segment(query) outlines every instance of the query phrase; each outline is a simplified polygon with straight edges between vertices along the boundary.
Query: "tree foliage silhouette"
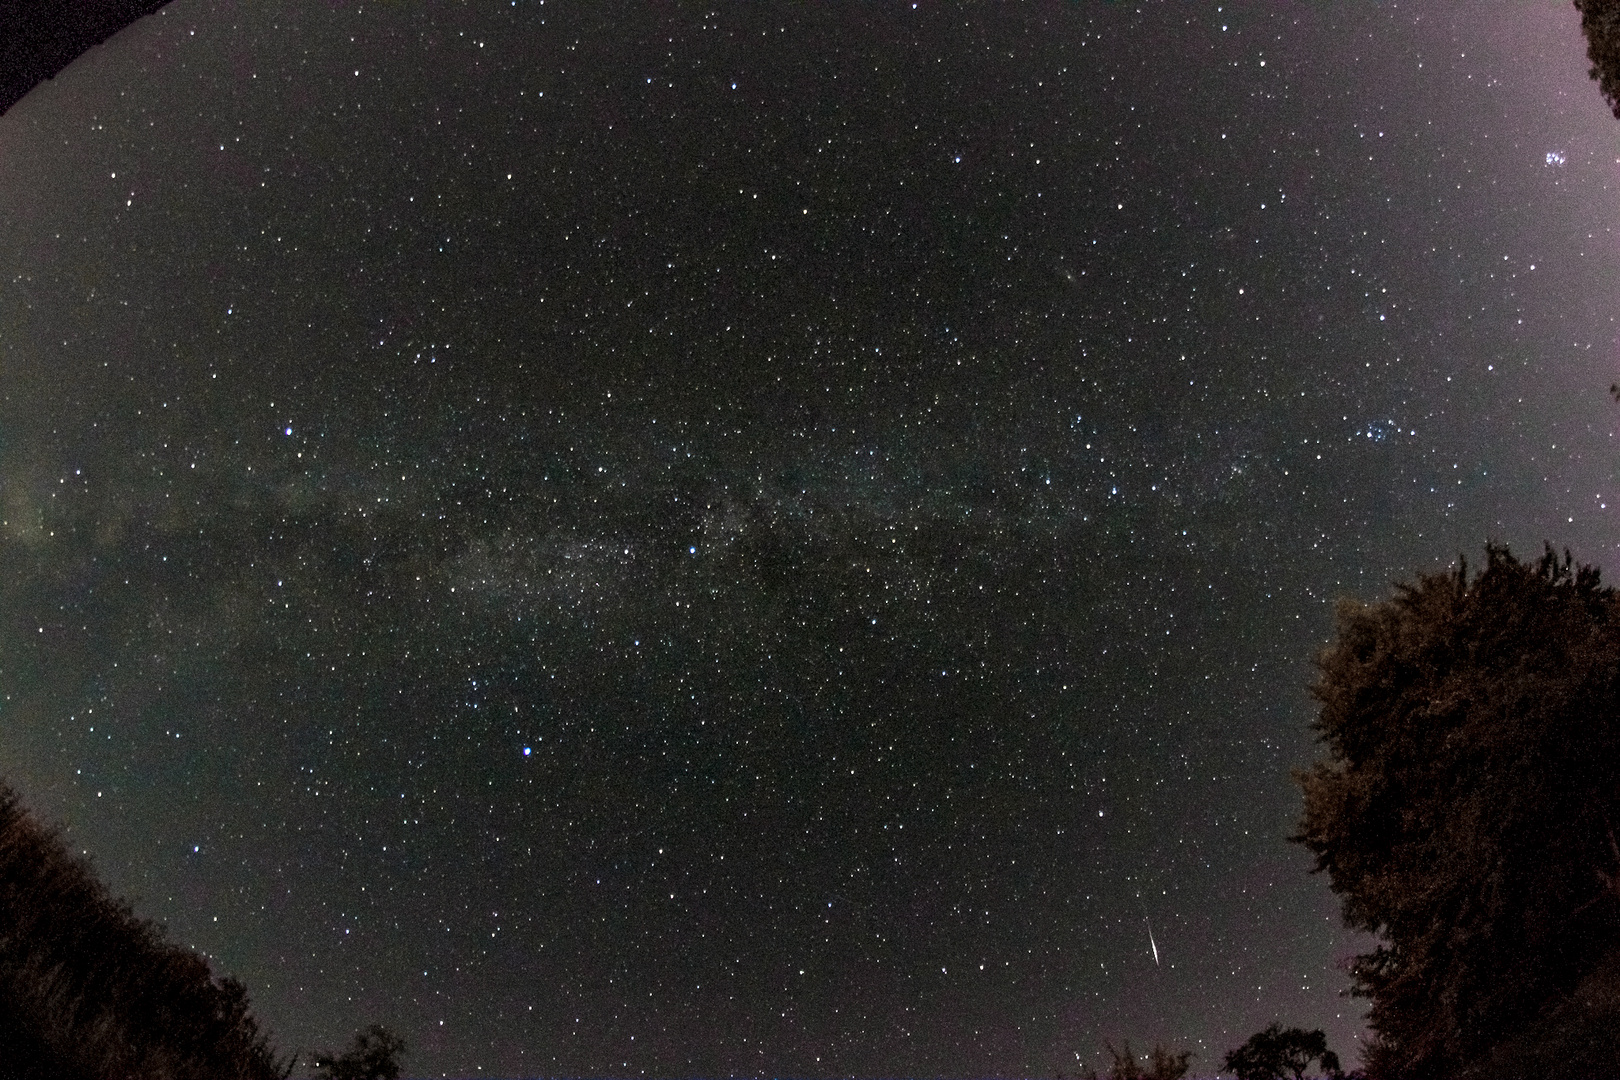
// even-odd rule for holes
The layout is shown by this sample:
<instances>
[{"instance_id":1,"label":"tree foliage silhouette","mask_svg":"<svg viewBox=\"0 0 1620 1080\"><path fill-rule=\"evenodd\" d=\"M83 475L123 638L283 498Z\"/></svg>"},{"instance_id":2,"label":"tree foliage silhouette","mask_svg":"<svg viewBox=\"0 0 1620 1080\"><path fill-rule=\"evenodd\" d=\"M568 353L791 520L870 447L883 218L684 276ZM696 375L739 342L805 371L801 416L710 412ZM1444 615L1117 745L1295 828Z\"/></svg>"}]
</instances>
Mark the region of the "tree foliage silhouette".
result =
<instances>
[{"instance_id":1,"label":"tree foliage silhouette","mask_svg":"<svg viewBox=\"0 0 1620 1080\"><path fill-rule=\"evenodd\" d=\"M1194 1055L1190 1052L1173 1052L1157 1044L1148 1055L1148 1067L1144 1070L1131 1050L1129 1042L1125 1041L1121 1050L1116 1050L1111 1042L1106 1042L1105 1047L1112 1060L1107 1080L1181 1080L1187 1073L1190 1060ZM1093 1069L1081 1073L1081 1080L1100 1080Z\"/></svg>"},{"instance_id":2,"label":"tree foliage silhouette","mask_svg":"<svg viewBox=\"0 0 1620 1080\"><path fill-rule=\"evenodd\" d=\"M349 1050L339 1055L330 1052L314 1055L314 1066L319 1080L398 1080L400 1069L398 1058L405 1051L405 1043L382 1025L374 1024L364 1031L357 1033Z\"/></svg>"},{"instance_id":3,"label":"tree foliage silhouette","mask_svg":"<svg viewBox=\"0 0 1620 1080\"><path fill-rule=\"evenodd\" d=\"M1234 1073L1241 1080L1302 1080L1311 1063L1317 1062L1326 1076L1339 1077L1343 1076L1337 1055L1327 1048L1325 1034L1320 1030L1307 1032L1299 1028L1282 1029L1275 1023L1254 1035L1242 1046L1225 1055L1223 1069Z\"/></svg>"},{"instance_id":4,"label":"tree foliage silhouette","mask_svg":"<svg viewBox=\"0 0 1620 1080\"><path fill-rule=\"evenodd\" d=\"M232 978L215 979L201 956L168 943L155 925L135 918L128 907L110 897L82 860L22 808L14 792L0 784L0 1074L11 1080L102 1080L284 1080L291 1068L280 1065L249 1011L245 988Z\"/></svg>"},{"instance_id":5,"label":"tree foliage silhouette","mask_svg":"<svg viewBox=\"0 0 1620 1080\"><path fill-rule=\"evenodd\" d=\"M1394 599L1373 605L1341 603L1336 641L1319 657L1317 730L1329 757L1296 776L1305 797L1298 841L1310 849L1340 896L1347 924L1382 937L1379 947L1353 961L1354 992L1371 999L1369 1022L1376 1035L1365 1060L1371 1077L1453 1077L1560 1001L1620 943L1620 849L1611 826L1620 817L1620 604L1593 569L1547 554L1535 564L1520 563L1504 548L1490 547L1485 568L1470 581L1466 567L1398 586Z\"/></svg>"},{"instance_id":6,"label":"tree foliage silhouette","mask_svg":"<svg viewBox=\"0 0 1620 1080\"><path fill-rule=\"evenodd\" d=\"M1590 77L1598 82L1600 91L1616 117L1620 119L1620 0L1574 0L1574 5L1580 13L1582 31L1588 45L1588 57L1592 65L1589 71Z\"/></svg>"}]
</instances>

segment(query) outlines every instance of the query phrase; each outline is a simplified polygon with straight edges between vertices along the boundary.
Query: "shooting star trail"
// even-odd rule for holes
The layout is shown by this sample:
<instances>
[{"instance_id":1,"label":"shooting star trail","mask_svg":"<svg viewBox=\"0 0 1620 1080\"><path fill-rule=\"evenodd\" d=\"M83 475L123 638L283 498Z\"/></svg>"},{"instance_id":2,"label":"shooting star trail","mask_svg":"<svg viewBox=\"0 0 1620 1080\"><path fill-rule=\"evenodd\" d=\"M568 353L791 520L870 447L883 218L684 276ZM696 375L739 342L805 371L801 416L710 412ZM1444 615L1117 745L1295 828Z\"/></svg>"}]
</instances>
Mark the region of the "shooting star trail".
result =
<instances>
[{"instance_id":1,"label":"shooting star trail","mask_svg":"<svg viewBox=\"0 0 1620 1080\"><path fill-rule=\"evenodd\" d=\"M1140 896L1138 896L1139 904L1144 912L1144 921L1146 924L1152 952L1156 967L1160 965L1160 960L1154 936L1151 927L1151 922L1146 911L1145 906L1142 902Z\"/></svg>"}]
</instances>

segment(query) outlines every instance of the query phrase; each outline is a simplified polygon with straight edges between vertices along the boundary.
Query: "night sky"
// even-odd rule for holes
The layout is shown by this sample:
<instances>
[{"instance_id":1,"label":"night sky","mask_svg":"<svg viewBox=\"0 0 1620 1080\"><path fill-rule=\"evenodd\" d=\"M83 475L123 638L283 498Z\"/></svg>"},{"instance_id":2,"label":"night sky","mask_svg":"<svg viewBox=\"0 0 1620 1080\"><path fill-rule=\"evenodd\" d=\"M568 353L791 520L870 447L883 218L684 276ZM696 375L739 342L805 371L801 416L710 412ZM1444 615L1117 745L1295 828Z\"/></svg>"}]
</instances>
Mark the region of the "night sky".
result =
<instances>
[{"instance_id":1,"label":"night sky","mask_svg":"<svg viewBox=\"0 0 1620 1080\"><path fill-rule=\"evenodd\" d=\"M381 1020L409 1041L408 1074L464 1076L1040 1076L1104 1063L1103 1039L1191 1048L1202 1072L1268 1022L1322 1028L1349 1065L1363 1021L1340 964L1362 948L1291 833L1300 804L1288 772L1315 757L1308 686L1339 595L1373 599L1492 540L1617 565L1616 302L1620 276L1620 130L1590 80L1571 4L1037 3L1016 6L601 3L257 4L180 0L88 54L0 118L0 773L141 912L245 982L282 1051L342 1045L359 1025Z\"/></svg>"}]
</instances>

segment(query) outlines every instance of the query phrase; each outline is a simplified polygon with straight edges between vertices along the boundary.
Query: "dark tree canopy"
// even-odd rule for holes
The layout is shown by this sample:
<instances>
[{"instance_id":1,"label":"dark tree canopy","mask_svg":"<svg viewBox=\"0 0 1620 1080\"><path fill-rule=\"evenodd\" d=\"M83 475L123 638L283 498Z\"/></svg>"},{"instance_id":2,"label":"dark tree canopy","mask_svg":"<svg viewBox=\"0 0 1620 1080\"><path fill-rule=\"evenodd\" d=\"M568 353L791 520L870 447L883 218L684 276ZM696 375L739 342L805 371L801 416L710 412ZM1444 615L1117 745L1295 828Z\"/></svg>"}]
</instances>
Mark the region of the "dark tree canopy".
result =
<instances>
[{"instance_id":1,"label":"dark tree canopy","mask_svg":"<svg viewBox=\"0 0 1620 1080\"><path fill-rule=\"evenodd\" d=\"M0 784L0 1074L10 1080L118 1077L122 1080L284 1080L288 1072L277 1061L249 1011L244 987L233 979L214 980L207 963L197 954L168 943L154 924L136 919L127 907L111 898L82 861L21 808L14 793Z\"/></svg>"},{"instance_id":2,"label":"dark tree canopy","mask_svg":"<svg viewBox=\"0 0 1620 1080\"><path fill-rule=\"evenodd\" d=\"M6 0L0 3L0 114L25 95L37 84L59 73L77 57L163 5L168 0L75 0L71 4L56 0Z\"/></svg>"},{"instance_id":3,"label":"dark tree canopy","mask_svg":"<svg viewBox=\"0 0 1620 1080\"><path fill-rule=\"evenodd\" d=\"M1106 1080L1181 1080L1186 1076L1193 1053L1186 1051L1171 1051L1160 1045L1156 1044L1148 1055L1148 1066L1144 1069L1133 1052L1127 1039L1123 1044L1123 1049L1116 1049L1110 1041L1104 1044L1112 1060ZM1099 1080L1093 1069L1081 1073L1081 1080Z\"/></svg>"},{"instance_id":4,"label":"dark tree canopy","mask_svg":"<svg viewBox=\"0 0 1620 1080\"><path fill-rule=\"evenodd\" d=\"M1592 64L1589 74L1599 85L1601 93L1616 117L1620 119L1620 0L1574 0L1575 7L1580 11L1582 30L1588 45L1588 57Z\"/></svg>"},{"instance_id":5,"label":"dark tree canopy","mask_svg":"<svg viewBox=\"0 0 1620 1080\"><path fill-rule=\"evenodd\" d=\"M1253 1035L1244 1045L1228 1053L1224 1059L1223 1070L1232 1072L1241 1080L1302 1080L1313 1061L1318 1063L1324 1074L1334 1078L1342 1075L1339 1059L1327 1046L1324 1032L1320 1030L1307 1032L1299 1028L1282 1029L1274 1022L1266 1029Z\"/></svg>"},{"instance_id":6,"label":"dark tree canopy","mask_svg":"<svg viewBox=\"0 0 1620 1080\"><path fill-rule=\"evenodd\" d=\"M1517 562L1506 549L1490 548L1485 568L1470 580L1465 567L1400 586L1394 599L1373 605L1341 604L1336 641L1319 658L1317 729L1329 757L1298 777L1305 797L1299 835L1342 899L1345 922L1384 939L1352 967L1357 994L1371 998L1370 1023L1378 1037L1366 1060L1371 1076L1438 1078L1457 1075L1560 1003L1620 942L1620 853L1611 827L1620 821L1620 603L1594 570L1548 554L1535 564Z\"/></svg>"},{"instance_id":7,"label":"dark tree canopy","mask_svg":"<svg viewBox=\"0 0 1620 1080\"><path fill-rule=\"evenodd\" d=\"M398 1080L400 1073L399 1057L405 1051L405 1044L383 1025L373 1024L364 1031L357 1033L349 1050L341 1054L325 1053L316 1055L314 1059L317 1080Z\"/></svg>"}]
</instances>

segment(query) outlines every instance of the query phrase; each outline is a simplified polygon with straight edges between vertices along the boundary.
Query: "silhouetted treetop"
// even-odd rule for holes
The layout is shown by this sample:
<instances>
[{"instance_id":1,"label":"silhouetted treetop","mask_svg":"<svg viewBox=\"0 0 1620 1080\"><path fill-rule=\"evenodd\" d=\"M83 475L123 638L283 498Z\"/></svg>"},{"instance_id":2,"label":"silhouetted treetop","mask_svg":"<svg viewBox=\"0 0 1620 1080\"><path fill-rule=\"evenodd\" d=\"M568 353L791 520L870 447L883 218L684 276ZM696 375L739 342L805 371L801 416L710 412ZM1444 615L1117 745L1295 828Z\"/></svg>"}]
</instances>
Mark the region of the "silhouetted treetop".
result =
<instances>
[{"instance_id":1,"label":"silhouetted treetop","mask_svg":"<svg viewBox=\"0 0 1620 1080\"><path fill-rule=\"evenodd\" d=\"M1620 0L1574 0L1575 7L1580 11L1582 31L1588 46L1587 54L1592 66L1589 70L1590 77L1598 82L1601 93L1616 117L1620 119Z\"/></svg>"},{"instance_id":2,"label":"silhouetted treetop","mask_svg":"<svg viewBox=\"0 0 1620 1080\"><path fill-rule=\"evenodd\" d=\"M1234 1073L1239 1080L1303 1080L1312 1062L1318 1063L1326 1076L1337 1078L1343 1075L1338 1057L1327 1046L1324 1032L1320 1030L1306 1031L1299 1028L1284 1029L1274 1023L1225 1056L1223 1069Z\"/></svg>"},{"instance_id":3,"label":"silhouetted treetop","mask_svg":"<svg viewBox=\"0 0 1620 1080\"><path fill-rule=\"evenodd\" d=\"M1111 1041L1104 1043L1111 1060L1107 1080L1184 1080L1193 1054L1187 1051L1171 1051L1160 1045L1156 1044L1147 1056L1148 1063L1145 1070L1133 1052L1127 1039L1123 1044L1123 1049L1116 1049ZM1087 1069L1080 1074L1081 1080L1099 1080L1097 1072Z\"/></svg>"},{"instance_id":4,"label":"silhouetted treetop","mask_svg":"<svg viewBox=\"0 0 1620 1080\"><path fill-rule=\"evenodd\" d=\"M206 961L193 952L166 943L160 930L108 895L83 862L22 808L14 792L0 783L0 1072L9 1080L46 1080L117 1077L121 1080L284 1080L290 1070L279 1064L250 1013L245 988L233 979L215 980Z\"/></svg>"},{"instance_id":5,"label":"silhouetted treetop","mask_svg":"<svg viewBox=\"0 0 1620 1080\"><path fill-rule=\"evenodd\" d=\"M59 73L81 54L111 37L140 18L162 7L167 0L77 0L73 3L63 3L59 0L9 0L0 6L0 114L25 95L37 84Z\"/></svg>"},{"instance_id":6,"label":"silhouetted treetop","mask_svg":"<svg viewBox=\"0 0 1620 1080\"><path fill-rule=\"evenodd\" d=\"M1620 853L1611 828L1620 815L1620 605L1594 569L1548 554L1530 565L1493 546L1483 570L1469 580L1466 566L1398 587L1394 599L1371 605L1341 603L1336 641L1319 657L1317 729L1329 756L1296 777L1304 792L1304 813L1296 840L1308 847L1340 896L1347 924L1382 937L1380 947L1354 961L1355 993L1371 998L1370 1023L1378 1037L1366 1058L1369 1075L1437 1079L1455 1074L1564 996L1620 942Z\"/></svg>"},{"instance_id":7,"label":"silhouetted treetop","mask_svg":"<svg viewBox=\"0 0 1620 1080\"><path fill-rule=\"evenodd\" d=\"M356 1034L349 1050L339 1054L329 1052L316 1054L313 1061L316 1080L398 1080L400 1073L399 1057L405 1051L405 1043L383 1025L374 1024Z\"/></svg>"}]
</instances>

